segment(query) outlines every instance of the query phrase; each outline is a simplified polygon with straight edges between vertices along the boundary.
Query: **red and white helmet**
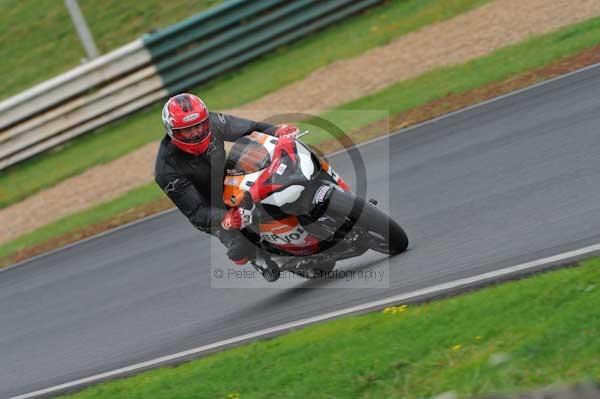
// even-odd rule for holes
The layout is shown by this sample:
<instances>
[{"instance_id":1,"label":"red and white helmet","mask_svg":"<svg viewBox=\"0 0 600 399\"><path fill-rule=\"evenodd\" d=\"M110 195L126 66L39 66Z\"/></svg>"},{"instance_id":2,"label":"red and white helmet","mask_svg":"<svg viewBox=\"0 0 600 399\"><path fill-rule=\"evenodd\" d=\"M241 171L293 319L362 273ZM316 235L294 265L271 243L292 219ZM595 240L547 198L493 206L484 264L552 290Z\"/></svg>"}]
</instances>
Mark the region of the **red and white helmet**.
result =
<instances>
[{"instance_id":1,"label":"red and white helmet","mask_svg":"<svg viewBox=\"0 0 600 399\"><path fill-rule=\"evenodd\" d=\"M165 104L162 111L162 118L167 134L171 137L173 144L183 151L195 155L200 155L206 152L209 146L211 139L211 134L209 113L203 101L195 95L184 93L170 98Z\"/></svg>"}]
</instances>

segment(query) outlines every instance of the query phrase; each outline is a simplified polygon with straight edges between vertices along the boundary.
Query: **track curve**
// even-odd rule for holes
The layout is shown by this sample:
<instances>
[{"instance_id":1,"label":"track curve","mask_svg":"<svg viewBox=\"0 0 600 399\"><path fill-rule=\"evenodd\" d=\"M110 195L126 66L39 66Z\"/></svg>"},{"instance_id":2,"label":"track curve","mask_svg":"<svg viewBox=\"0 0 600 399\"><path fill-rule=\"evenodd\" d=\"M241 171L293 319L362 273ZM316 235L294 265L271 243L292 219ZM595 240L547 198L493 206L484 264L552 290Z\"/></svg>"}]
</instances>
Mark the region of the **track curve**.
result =
<instances>
[{"instance_id":1,"label":"track curve","mask_svg":"<svg viewBox=\"0 0 600 399\"><path fill-rule=\"evenodd\" d=\"M170 212L33 260L0 273L0 397L10 397L298 319L488 271L600 242L600 67L594 67L419 126L361 147L369 178L369 196L386 199L392 216L404 226L411 240L410 251L390 261L389 288L355 289L344 288L345 281L336 281L325 289L310 287L310 283L292 283L307 289L210 288L209 243L207 237L195 231L179 213ZM346 159L333 157L332 163L344 177L350 166ZM344 266L353 267L378 260L368 256Z\"/></svg>"}]
</instances>

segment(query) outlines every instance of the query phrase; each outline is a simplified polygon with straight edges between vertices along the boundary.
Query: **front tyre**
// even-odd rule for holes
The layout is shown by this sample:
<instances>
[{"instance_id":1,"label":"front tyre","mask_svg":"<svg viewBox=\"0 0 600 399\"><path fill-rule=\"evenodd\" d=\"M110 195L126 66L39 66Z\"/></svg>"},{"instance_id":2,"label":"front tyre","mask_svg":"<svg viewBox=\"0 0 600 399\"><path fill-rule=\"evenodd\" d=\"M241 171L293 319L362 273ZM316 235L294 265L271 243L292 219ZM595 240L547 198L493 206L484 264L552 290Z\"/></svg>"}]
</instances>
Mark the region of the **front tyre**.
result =
<instances>
[{"instance_id":1,"label":"front tyre","mask_svg":"<svg viewBox=\"0 0 600 399\"><path fill-rule=\"evenodd\" d=\"M370 249L393 256L402 253L407 249L409 242L406 234L400 225L383 212L370 203L347 192L336 189L333 189L330 195L327 211L331 215L348 217L356 227L362 228L367 231L368 235Z\"/></svg>"}]
</instances>

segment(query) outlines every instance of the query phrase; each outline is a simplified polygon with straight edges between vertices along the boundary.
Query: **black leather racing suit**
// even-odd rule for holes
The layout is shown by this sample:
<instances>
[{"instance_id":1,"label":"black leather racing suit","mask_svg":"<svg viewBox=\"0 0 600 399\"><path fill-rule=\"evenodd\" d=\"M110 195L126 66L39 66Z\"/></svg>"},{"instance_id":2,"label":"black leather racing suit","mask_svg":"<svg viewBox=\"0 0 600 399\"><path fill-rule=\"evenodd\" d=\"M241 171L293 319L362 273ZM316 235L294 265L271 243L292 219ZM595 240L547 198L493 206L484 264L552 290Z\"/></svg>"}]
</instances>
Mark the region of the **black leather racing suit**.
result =
<instances>
[{"instance_id":1,"label":"black leather racing suit","mask_svg":"<svg viewBox=\"0 0 600 399\"><path fill-rule=\"evenodd\" d=\"M221 223L226 211L222 198L225 158L224 141L234 141L241 137L256 131L273 134L277 127L268 123L257 122L225 114L211 112L209 116L211 125L212 140L208 150L205 154L198 156L189 154L178 149L167 135L161 142L155 164L155 179L157 183L179 209L197 229L216 235L228 249L227 254L231 260L240 260L246 258L253 258L256 249L238 230L222 230Z\"/></svg>"}]
</instances>

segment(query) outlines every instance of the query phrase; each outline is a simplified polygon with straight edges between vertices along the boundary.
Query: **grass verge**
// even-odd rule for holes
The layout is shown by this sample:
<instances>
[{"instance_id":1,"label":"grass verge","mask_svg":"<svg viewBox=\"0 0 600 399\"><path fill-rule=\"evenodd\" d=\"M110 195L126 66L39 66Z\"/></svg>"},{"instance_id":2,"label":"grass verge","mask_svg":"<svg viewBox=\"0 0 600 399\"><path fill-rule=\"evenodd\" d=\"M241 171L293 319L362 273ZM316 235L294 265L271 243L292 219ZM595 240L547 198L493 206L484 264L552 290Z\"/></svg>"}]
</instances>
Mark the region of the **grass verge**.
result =
<instances>
[{"instance_id":1,"label":"grass verge","mask_svg":"<svg viewBox=\"0 0 600 399\"><path fill-rule=\"evenodd\" d=\"M451 392L463 397L527 390L557 382L567 383L600 378L600 317L597 310L600 306L600 259L594 259L582 263L579 267L559 270L452 298L412 307L396 307L358 317L349 317L310 327L267 341L253 343L218 353L175 367L164 367L122 380L100 384L68 397L77 399L126 397L147 399L195 397L218 398L420 398Z\"/></svg>"},{"instance_id":2,"label":"grass verge","mask_svg":"<svg viewBox=\"0 0 600 399\"><path fill-rule=\"evenodd\" d=\"M87 210L62 218L0 246L0 267L27 258L36 254L43 253L98 233L167 209L172 206L171 202L166 198L156 184L151 183L130 191L116 199L99 205Z\"/></svg>"},{"instance_id":3,"label":"grass verge","mask_svg":"<svg viewBox=\"0 0 600 399\"><path fill-rule=\"evenodd\" d=\"M315 70L337 60L348 58L361 54L371 48L385 44L400 36L429 24L448 19L484 3L490 0L396 0L368 10L355 17L346 20L291 45L280 49L192 91L201 95L212 109L223 109L232 108L251 101L305 77ZM84 171L92 166L113 160L147 143L158 140L163 135L159 104L126 119L112 123L91 134L77 138L64 146L25 161L3 171L0 177L0 208L18 201L38 191Z\"/></svg>"},{"instance_id":4,"label":"grass verge","mask_svg":"<svg viewBox=\"0 0 600 399\"><path fill-rule=\"evenodd\" d=\"M436 70L415 79L400 83L377 94L351 103L340 109L391 109L392 115L390 127L395 129L446 113L551 77L600 61L600 49L594 46L600 43L600 18L596 18L538 38L534 38L524 43L508 47L493 54L462 65ZM115 225L133 220L130 216L138 214L147 215L153 211L165 209L170 206L160 191L151 184L140 189L134 190L113 201L68 217L4 244L0 245L0 266L9 264L98 232ZM356 132L351 136L356 143L386 133L382 128L388 126L377 121L361 119L361 115L380 115L380 113L350 113L360 117L351 119L348 112L332 112L325 115L347 130ZM307 140L325 152L336 149L337 142L310 127L314 134L307 136Z\"/></svg>"},{"instance_id":5,"label":"grass verge","mask_svg":"<svg viewBox=\"0 0 600 399\"><path fill-rule=\"evenodd\" d=\"M78 65L86 55L76 33L64 3L56 0L38 0L34 1L2 0L0 6L0 76L2 76L2 89L0 99L6 98ZM80 6L100 52L105 53L129 42L151 30L167 26L217 4L223 0L174 0L167 2L160 0L126 1L116 0L79 0Z\"/></svg>"},{"instance_id":6,"label":"grass verge","mask_svg":"<svg viewBox=\"0 0 600 399\"><path fill-rule=\"evenodd\" d=\"M445 98L449 100L446 112L452 110L450 105L460 95L493 82L506 82L511 89L517 88L514 83L505 80L518 80L522 87L557 75L559 67L563 64L579 67L599 61L596 48L582 57L569 58L584 50L597 46L600 42L600 18L594 18L549 34L533 38L527 41L501 49L488 56L476 59L461 65L442 68L424 74L416 78L400 82L374 94L345 104L320 116L336 123L344 131L355 131L376 122L377 113L363 112L340 114L338 110L350 111L355 110L387 110L396 119L392 125L398 124L397 117L411 109ZM329 138L329 134L307 126L311 131L310 139L314 144ZM474 103L505 92L498 84L486 91L493 95L473 99ZM544 68L540 73L528 73L540 68ZM416 121L405 121L405 126ZM543 67L553 64L549 69Z\"/></svg>"}]
</instances>

